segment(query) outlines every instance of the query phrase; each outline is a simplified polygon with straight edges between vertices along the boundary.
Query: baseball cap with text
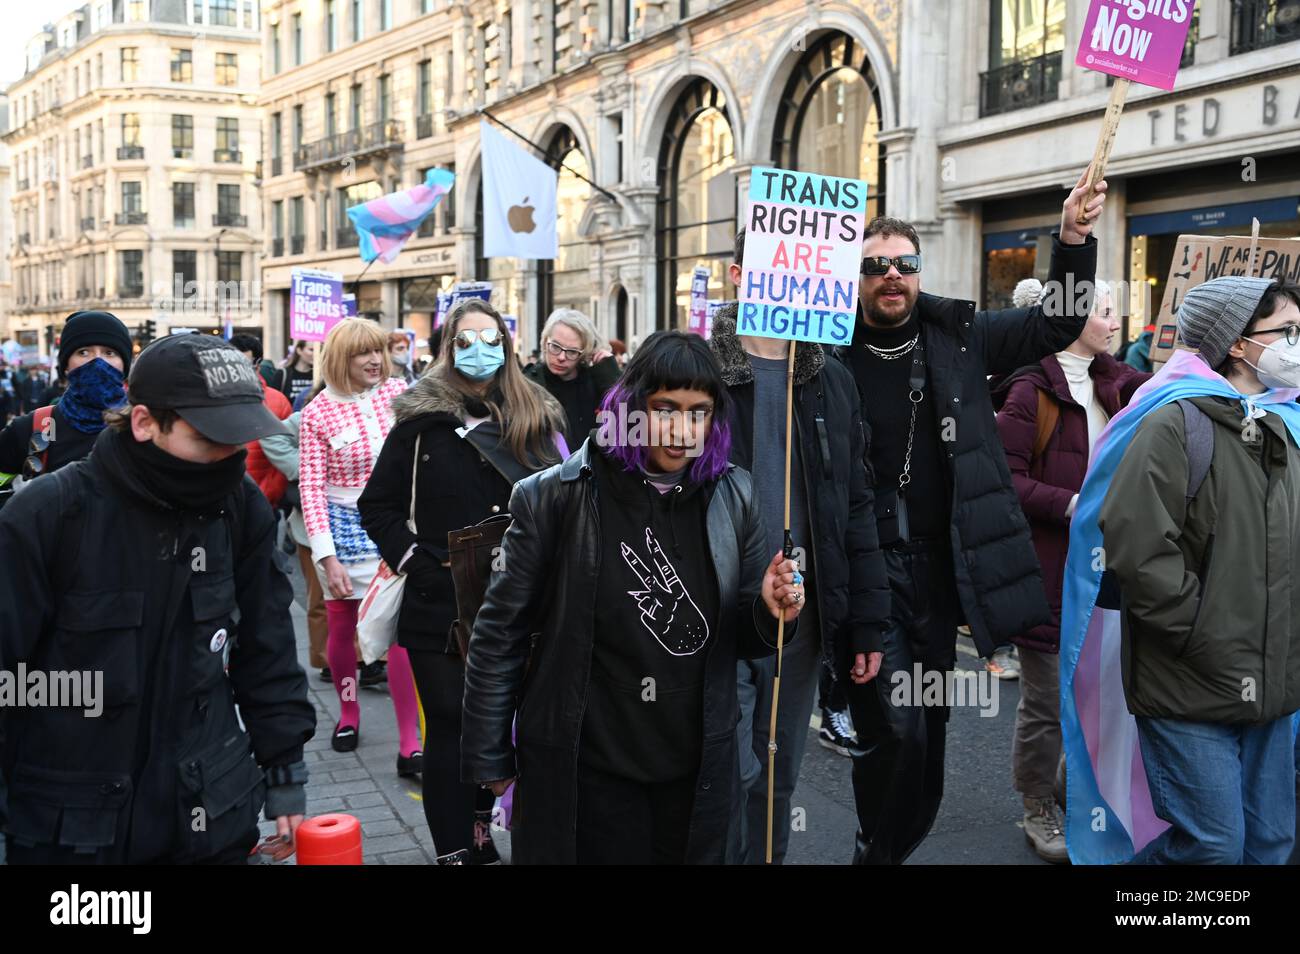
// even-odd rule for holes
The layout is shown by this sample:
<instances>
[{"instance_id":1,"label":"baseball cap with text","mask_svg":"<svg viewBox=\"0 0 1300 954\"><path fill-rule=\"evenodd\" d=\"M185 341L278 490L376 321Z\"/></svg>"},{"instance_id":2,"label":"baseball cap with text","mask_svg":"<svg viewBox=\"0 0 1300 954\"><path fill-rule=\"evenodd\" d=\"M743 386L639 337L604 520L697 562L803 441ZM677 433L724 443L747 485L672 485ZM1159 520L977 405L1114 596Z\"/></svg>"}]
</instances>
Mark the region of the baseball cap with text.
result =
<instances>
[{"instance_id":1,"label":"baseball cap with text","mask_svg":"<svg viewBox=\"0 0 1300 954\"><path fill-rule=\"evenodd\" d=\"M191 333L164 337L147 346L134 361L128 381L128 393L132 404L140 404L152 409L171 409L207 439L221 444L239 445L271 435L285 433L284 425L265 407L263 389L256 370L241 353L225 340L209 335Z\"/></svg>"}]
</instances>

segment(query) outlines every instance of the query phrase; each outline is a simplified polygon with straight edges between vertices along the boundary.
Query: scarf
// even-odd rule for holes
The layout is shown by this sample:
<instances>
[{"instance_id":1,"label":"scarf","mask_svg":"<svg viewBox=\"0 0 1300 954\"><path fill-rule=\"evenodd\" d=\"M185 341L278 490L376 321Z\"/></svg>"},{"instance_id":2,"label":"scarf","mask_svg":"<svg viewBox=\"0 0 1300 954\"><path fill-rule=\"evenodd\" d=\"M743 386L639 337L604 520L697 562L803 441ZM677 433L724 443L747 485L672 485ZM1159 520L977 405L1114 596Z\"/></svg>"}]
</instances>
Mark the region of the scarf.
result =
<instances>
[{"instance_id":1,"label":"scarf","mask_svg":"<svg viewBox=\"0 0 1300 954\"><path fill-rule=\"evenodd\" d=\"M129 475L151 495L174 509L186 511L208 510L236 492L244 476L247 451L243 449L227 458L211 463L200 463L183 460L164 451L150 441L139 442L128 432L115 432L114 436L124 454Z\"/></svg>"},{"instance_id":2,"label":"scarf","mask_svg":"<svg viewBox=\"0 0 1300 954\"><path fill-rule=\"evenodd\" d=\"M68 373L68 387L59 404L61 414L73 428L82 433L97 434L106 426L103 417L105 411L119 407L126 402L123 373L101 358L98 357Z\"/></svg>"},{"instance_id":3,"label":"scarf","mask_svg":"<svg viewBox=\"0 0 1300 954\"><path fill-rule=\"evenodd\" d=\"M1123 692L1120 656L1121 632L1120 611L1096 607L1102 573L1094 556L1103 544L1098 519L1110 482L1128 446L1145 416L1162 406L1184 398L1215 396L1240 401L1244 416L1259 417L1264 407L1280 416L1292 438L1300 445L1300 389L1276 389L1253 395L1242 395L1194 353L1178 351L1160 371L1138 389L1129 405L1113 417L1097 441L1071 524L1061 619L1060 676L1062 738L1067 767L1066 839L1073 864L1125 864L1170 826L1155 813L1140 750L1135 717L1128 711ZM1102 831L1093 829L1093 808L1104 807L1108 823Z\"/></svg>"}]
</instances>

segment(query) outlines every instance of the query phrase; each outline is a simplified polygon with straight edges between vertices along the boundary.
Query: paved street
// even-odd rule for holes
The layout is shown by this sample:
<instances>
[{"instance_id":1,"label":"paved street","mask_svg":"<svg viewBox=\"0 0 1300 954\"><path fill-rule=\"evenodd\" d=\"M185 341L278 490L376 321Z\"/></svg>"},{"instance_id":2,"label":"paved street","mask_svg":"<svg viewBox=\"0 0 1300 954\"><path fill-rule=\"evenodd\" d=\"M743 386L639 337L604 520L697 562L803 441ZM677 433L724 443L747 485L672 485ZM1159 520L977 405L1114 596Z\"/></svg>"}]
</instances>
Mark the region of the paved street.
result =
<instances>
[{"instance_id":1,"label":"paved street","mask_svg":"<svg viewBox=\"0 0 1300 954\"><path fill-rule=\"evenodd\" d=\"M421 864L432 862L431 838L423 817L419 785L396 776L397 740L391 705L386 691L361 690L361 745L355 753L334 753L328 741L339 710L332 685L319 681L315 670L309 670L309 684L318 715L317 737L308 744L307 761L312 774L308 789L310 815L339 810L355 815L362 822L366 863ZM1021 816L1020 800L1010 785L1010 743L1019 689L1015 681L999 683L997 717L982 718L974 707L955 710L950 724L945 799L933 832L908 862L915 864L1040 864L1017 826ZM848 864L855 826L848 760L818 745L812 727L793 805L805 809L806 830L792 832L788 864ZM308 665L303 581L294 561L296 600L293 609L302 665ZM979 667L968 639L960 639L959 667L970 670ZM509 858L509 833L497 831L493 836L504 858Z\"/></svg>"}]
</instances>

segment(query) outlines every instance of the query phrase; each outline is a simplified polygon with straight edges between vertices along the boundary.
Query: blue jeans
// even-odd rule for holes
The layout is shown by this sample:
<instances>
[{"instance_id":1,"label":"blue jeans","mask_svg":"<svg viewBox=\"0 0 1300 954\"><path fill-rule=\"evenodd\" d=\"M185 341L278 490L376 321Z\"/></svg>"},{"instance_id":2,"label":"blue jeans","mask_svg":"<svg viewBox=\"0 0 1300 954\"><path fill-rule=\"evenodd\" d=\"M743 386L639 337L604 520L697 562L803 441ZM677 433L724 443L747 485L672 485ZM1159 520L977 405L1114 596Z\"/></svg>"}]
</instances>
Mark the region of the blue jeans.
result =
<instances>
[{"instance_id":1,"label":"blue jeans","mask_svg":"<svg viewBox=\"0 0 1300 954\"><path fill-rule=\"evenodd\" d=\"M1291 717L1287 716L1259 726L1237 726L1159 718L1136 718L1142 754L1156 814L1173 825L1140 853L1134 863L1159 864L1286 864L1295 840L1295 755Z\"/></svg>"}]
</instances>

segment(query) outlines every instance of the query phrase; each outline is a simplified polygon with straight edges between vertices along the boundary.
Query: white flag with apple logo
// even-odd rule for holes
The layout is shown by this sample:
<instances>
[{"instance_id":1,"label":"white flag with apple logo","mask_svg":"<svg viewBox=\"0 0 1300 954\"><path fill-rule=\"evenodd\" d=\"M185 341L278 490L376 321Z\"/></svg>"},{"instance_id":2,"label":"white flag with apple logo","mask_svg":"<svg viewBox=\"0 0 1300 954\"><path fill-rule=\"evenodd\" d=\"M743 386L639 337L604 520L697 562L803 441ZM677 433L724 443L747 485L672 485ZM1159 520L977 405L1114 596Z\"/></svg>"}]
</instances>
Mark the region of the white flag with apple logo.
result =
<instances>
[{"instance_id":1,"label":"white flag with apple logo","mask_svg":"<svg viewBox=\"0 0 1300 954\"><path fill-rule=\"evenodd\" d=\"M558 171L523 150L484 121L480 125L483 177L483 245L485 258L510 257L532 259L556 259L558 252L557 216Z\"/></svg>"}]
</instances>

